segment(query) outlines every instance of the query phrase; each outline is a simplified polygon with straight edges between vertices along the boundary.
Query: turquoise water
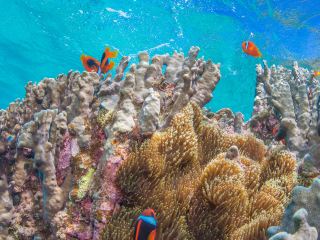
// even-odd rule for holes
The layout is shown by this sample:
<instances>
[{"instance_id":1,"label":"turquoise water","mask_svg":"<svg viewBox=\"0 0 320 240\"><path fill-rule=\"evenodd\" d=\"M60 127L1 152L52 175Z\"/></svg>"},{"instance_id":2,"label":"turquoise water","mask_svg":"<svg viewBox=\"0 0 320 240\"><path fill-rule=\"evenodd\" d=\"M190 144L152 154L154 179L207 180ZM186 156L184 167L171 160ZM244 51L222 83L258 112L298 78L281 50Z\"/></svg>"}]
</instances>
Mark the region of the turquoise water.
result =
<instances>
[{"instance_id":1,"label":"turquoise water","mask_svg":"<svg viewBox=\"0 0 320 240\"><path fill-rule=\"evenodd\" d=\"M320 18L319 5L313 0L255 0L221 1L205 0L124 0L120 1L98 0L15 0L9 1L1 0L0 45L0 87L1 93L0 108L6 108L8 103L19 97L24 97L24 85L29 81L38 82L44 77L55 77L60 73L67 73L70 69L83 71L79 56L83 53L99 58L106 44L118 49L121 55L132 55L132 62L136 61L136 53L146 49L151 55L160 53L171 52L176 49L186 53L191 45L198 45L201 49L200 56L221 63L222 78L214 93L214 98L207 106L213 110L228 107L244 113L246 118L250 117L254 97L255 79L255 65L263 60L246 56L242 53L241 42L253 35L252 39L260 49L265 59L272 63L288 64L294 59L302 61L306 65L312 62L315 68L320 67L317 63L320 53Z\"/></svg>"}]
</instances>

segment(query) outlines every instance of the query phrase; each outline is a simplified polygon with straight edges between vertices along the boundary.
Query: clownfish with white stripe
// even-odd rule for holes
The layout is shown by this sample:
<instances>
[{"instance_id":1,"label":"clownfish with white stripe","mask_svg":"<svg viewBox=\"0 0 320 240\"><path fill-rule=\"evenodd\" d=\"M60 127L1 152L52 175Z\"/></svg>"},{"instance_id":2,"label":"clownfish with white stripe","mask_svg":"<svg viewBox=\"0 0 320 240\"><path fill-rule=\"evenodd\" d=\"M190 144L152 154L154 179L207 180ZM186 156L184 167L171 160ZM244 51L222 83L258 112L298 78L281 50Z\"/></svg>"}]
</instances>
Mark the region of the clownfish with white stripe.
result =
<instances>
[{"instance_id":1,"label":"clownfish with white stripe","mask_svg":"<svg viewBox=\"0 0 320 240\"><path fill-rule=\"evenodd\" d=\"M251 41L244 41L242 44L242 48L243 52L244 52L249 55L257 58L262 57L262 55L260 51L256 45Z\"/></svg>"}]
</instances>

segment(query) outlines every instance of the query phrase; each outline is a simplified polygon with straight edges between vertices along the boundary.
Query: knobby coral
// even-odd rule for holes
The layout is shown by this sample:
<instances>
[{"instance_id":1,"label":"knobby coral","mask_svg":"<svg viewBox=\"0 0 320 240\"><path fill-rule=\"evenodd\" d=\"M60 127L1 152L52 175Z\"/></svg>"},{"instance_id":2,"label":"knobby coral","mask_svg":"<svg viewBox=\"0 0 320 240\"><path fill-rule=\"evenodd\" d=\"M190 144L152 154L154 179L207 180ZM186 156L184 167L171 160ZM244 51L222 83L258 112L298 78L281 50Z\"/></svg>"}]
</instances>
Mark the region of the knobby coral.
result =
<instances>
[{"instance_id":1,"label":"knobby coral","mask_svg":"<svg viewBox=\"0 0 320 240\"><path fill-rule=\"evenodd\" d=\"M318 233L316 228L309 225L307 221L308 212L303 208L302 208L295 212L295 213L292 218L294 225L294 234L290 234L286 232L279 232L274 235L274 229L276 233L278 229L279 230L282 230L277 227L273 227L268 229L268 233L273 236L268 240L317 240L318 236Z\"/></svg>"},{"instance_id":2,"label":"knobby coral","mask_svg":"<svg viewBox=\"0 0 320 240\"><path fill-rule=\"evenodd\" d=\"M117 183L123 194L120 213L115 215L106 226L104 235L106 239L132 239L134 217L137 217L137 209L154 208L159 220L158 239L228 239L236 240L265 239L265 231L267 227L279 222L282 215L291 190L296 182L295 167L295 159L286 151L267 152L262 142L249 135L227 134L210 122L206 122L199 107L194 104L190 104L173 118L169 127L163 131L154 133L151 138L140 145L135 146L130 155L122 164L117 173Z\"/></svg>"},{"instance_id":3,"label":"knobby coral","mask_svg":"<svg viewBox=\"0 0 320 240\"><path fill-rule=\"evenodd\" d=\"M308 213L305 217L309 224L317 229L318 233L320 230L320 198L319 194L320 188L320 179L315 179L310 187L297 186L293 189L292 194L292 198L288 206L285 211L282 221L281 226L282 230L288 232L295 232L295 227L293 222L291 221L296 211L302 208L306 209Z\"/></svg>"}]
</instances>

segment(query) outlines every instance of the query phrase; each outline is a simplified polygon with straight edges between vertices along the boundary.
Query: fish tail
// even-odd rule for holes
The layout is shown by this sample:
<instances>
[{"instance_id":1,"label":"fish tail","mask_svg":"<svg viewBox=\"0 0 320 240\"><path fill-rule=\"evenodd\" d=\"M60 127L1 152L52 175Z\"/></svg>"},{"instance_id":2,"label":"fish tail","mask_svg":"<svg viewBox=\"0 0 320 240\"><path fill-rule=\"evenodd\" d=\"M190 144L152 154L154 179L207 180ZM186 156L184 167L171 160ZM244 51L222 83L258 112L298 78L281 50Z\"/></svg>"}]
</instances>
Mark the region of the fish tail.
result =
<instances>
[{"instance_id":1,"label":"fish tail","mask_svg":"<svg viewBox=\"0 0 320 240\"><path fill-rule=\"evenodd\" d=\"M148 237L148 240L155 240L156 236L156 230L153 230Z\"/></svg>"},{"instance_id":2,"label":"fish tail","mask_svg":"<svg viewBox=\"0 0 320 240\"><path fill-rule=\"evenodd\" d=\"M117 50L111 51L109 46L106 47L104 52L107 58L116 58L118 53L118 51Z\"/></svg>"}]
</instances>

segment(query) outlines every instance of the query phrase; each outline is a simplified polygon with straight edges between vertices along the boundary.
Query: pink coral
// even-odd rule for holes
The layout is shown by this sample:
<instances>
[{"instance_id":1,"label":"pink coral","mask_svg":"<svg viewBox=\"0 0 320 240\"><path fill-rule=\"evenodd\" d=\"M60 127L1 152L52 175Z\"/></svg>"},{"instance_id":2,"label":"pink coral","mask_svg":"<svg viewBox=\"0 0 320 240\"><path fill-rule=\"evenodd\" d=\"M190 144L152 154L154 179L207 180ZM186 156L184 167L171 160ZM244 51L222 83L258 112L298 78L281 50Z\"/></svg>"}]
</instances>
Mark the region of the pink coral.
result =
<instances>
[{"instance_id":1,"label":"pink coral","mask_svg":"<svg viewBox=\"0 0 320 240\"><path fill-rule=\"evenodd\" d=\"M85 227L79 224L74 224L71 229L67 232L68 235L72 237L75 237L80 240L87 240L92 239L92 232L90 226L87 226Z\"/></svg>"},{"instance_id":2,"label":"pink coral","mask_svg":"<svg viewBox=\"0 0 320 240\"><path fill-rule=\"evenodd\" d=\"M72 155L72 146L71 141L72 139L68 132L64 135L64 136L62 145L60 151L59 157L58 159L56 171L58 184L61 184L63 181L67 173L66 169L70 166Z\"/></svg>"}]
</instances>

